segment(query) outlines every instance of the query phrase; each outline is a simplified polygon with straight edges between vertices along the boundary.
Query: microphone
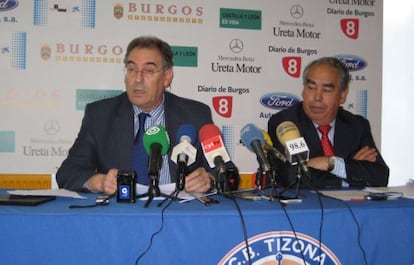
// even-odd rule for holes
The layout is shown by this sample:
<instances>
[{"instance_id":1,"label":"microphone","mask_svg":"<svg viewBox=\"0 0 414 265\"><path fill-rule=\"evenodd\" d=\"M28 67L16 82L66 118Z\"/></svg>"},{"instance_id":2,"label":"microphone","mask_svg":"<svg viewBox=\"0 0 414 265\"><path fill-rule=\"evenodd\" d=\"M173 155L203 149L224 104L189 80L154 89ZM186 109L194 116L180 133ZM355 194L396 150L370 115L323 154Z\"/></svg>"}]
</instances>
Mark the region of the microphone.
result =
<instances>
[{"instance_id":1,"label":"microphone","mask_svg":"<svg viewBox=\"0 0 414 265\"><path fill-rule=\"evenodd\" d=\"M276 134L279 140L285 148L287 159L292 165L299 164L300 168L305 174L309 175L309 170L306 163L309 159L309 150L304 138L300 136L299 130L293 122L289 121L285 121L277 126L276 130Z\"/></svg>"},{"instance_id":2,"label":"microphone","mask_svg":"<svg viewBox=\"0 0 414 265\"><path fill-rule=\"evenodd\" d=\"M180 126L177 132L177 142L179 142L172 150L171 158L177 165L176 186L178 190L183 190L185 185L185 178L188 174L188 166L194 163L196 159L197 149L193 145L196 140L196 133L195 128L189 124L185 124Z\"/></svg>"},{"instance_id":3,"label":"microphone","mask_svg":"<svg viewBox=\"0 0 414 265\"><path fill-rule=\"evenodd\" d=\"M223 191L226 189L227 181L227 167L225 163L230 161L230 158L224 146L222 138L220 129L216 125L212 124L206 124L200 128L199 133L199 138L202 147L203 153L208 163L211 168L217 168L218 174L218 180L217 182L219 190Z\"/></svg>"},{"instance_id":4,"label":"microphone","mask_svg":"<svg viewBox=\"0 0 414 265\"><path fill-rule=\"evenodd\" d=\"M163 126L158 125L150 127L146 130L143 136L143 142L145 150L149 156L148 163L149 178L153 180L159 178L159 172L161 168L162 164L162 155L166 154L169 148L170 141L167 132Z\"/></svg>"},{"instance_id":5,"label":"microphone","mask_svg":"<svg viewBox=\"0 0 414 265\"><path fill-rule=\"evenodd\" d=\"M241 129L240 134L241 140L246 147L251 151L255 153L258 161L261 168L264 172L267 172L271 170L271 166L265 155L263 150L263 146L265 142L263 135L259 128L257 128L254 124L250 123L246 125Z\"/></svg>"},{"instance_id":6,"label":"microphone","mask_svg":"<svg viewBox=\"0 0 414 265\"><path fill-rule=\"evenodd\" d=\"M266 131L262 130L261 131L265 140L265 143L263 147L266 152L266 156L270 164L272 169L271 174L269 174L270 178L270 183L273 190L275 189L277 183L278 177L278 170L279 166L278 161L282 161L284 163L288 162L286 158L280 151L273 147L273 143L269 135Z\"/></svg>"},{"instance_id":7,"label":"microphone","mask_svg":"<svg viewBox=\"0 0 414 265\"><path fill-rule=\"evenodd\" d=\"M262 130L261 129L265 142L265 143L263 147L266 152L283 162L286 163L287 161L286 157L277 149L273 147L273 143L269 135L266 131Z\"/></svg>"}]
</instances>

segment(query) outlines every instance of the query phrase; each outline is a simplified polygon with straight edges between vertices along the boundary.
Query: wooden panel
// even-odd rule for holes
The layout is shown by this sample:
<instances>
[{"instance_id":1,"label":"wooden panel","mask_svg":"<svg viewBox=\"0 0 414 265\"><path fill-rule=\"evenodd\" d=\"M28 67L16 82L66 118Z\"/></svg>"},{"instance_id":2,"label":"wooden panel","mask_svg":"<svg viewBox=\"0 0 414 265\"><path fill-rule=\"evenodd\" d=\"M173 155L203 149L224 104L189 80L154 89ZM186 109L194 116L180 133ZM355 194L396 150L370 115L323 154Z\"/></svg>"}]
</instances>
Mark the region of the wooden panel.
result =
<instances>
[{"instance_id":1,"label":"wooden panel","mask_svg":"<svg viewBox=\"0 0 414 265\"><path fill-rule=\"evenodd\" d=\"M51 174L0 174L0 188L3 189L51 189Z\"/></svg>"}]
</instances>

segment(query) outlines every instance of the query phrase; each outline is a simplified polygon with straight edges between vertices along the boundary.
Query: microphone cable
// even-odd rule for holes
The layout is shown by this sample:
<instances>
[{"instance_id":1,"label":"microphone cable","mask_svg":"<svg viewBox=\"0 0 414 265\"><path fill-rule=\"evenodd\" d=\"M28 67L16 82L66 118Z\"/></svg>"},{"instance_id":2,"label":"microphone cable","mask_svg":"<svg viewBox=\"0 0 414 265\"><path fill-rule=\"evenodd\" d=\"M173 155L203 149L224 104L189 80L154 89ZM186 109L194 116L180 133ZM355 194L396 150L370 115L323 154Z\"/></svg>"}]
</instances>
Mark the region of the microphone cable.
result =
<instances>
[{"instance_id":1,"label":"microphone cable","mask_svg":"<svg viewBox=\"0 0 414 265\"><path fill-rule=\"evenodd\" d=\"M362 245L361 238L361 230L360 225L352 209L347 203L343 201L344 204L348 209L356 225L357 229L357 239L358 245L361 251L363 256L364 262L365 265L369 265L368 264L366 253Z\"/></svg>"},{"instance_id":2,"label":"microphone cable","mask_svg":"<svg viewBox=\"0 0 414 265\"><path fill-rule=\"evenodd\" d=\"M321 246L322 230L324 211L323 203L321 198L324 197L341 201L347 208L349 211L357 228L357 239L358 245L360 249L361 250L365 265L368 265L366 253L362 245L361 239L360 226L360 225L351 207L344 201L334 198L325 195L315 188L309 183L305 183L312 191L316 193L321 209L321 223L320 228L319 249L319 254L321 254ZM320 263L322 261L319 261L319 265Z\"/></svg>"},{"instance_id":3,"label":"microphone cable","mask_svg":"<svg viewBox=\"0 0 414 265\"><path fill-rule=\"evenodd\" d=\"M280 203L282 209L287 219L292 231L297 242L299 242L296 231L290 218L289 214L287 212L286 207L285 209L286 203ZM307 264L307 263L304 256L303 250L304 249L300 248L300 252L303 263L303 264Z\"/></svg>"},{"instance_id":4,"label":"microphone cable","mask_svg":"<svg viewBox=\"0 0 414 265\"><path fill-rule=\"evenodd\" d=\"M237 201L236 198L231 190L229 190L229 191L225 193L221 193L224 197L229 198L234 204L238 213L239 214L243 232L243 236L247 252L248 260L248 264L251 265L252 265L251 257L250 253L250 249L248 239L247 228L242 211L241 210L240 206Z\"/></svg>"},{"instance_id":5,"label":"microphone cable","mask_svg":"<svg viewBox=\"0 0 414 265\"><path fill-rule=\"evenodd\" d=\"M358 246L360 249L363 257L364 263L366 265L368 265L368 263L365 249L363 248L361 240L361 228L359 223L350 205L344 201L343 200L332 197L327 196L322 193L320 194L323 198L324 197L342 202L344 206L348 209L353 220L357 228L357 238Z\"/></svg>"},{"instance_id":6,"label":"microphone cable","mask_svg":"<svg viewBox=\"0 0 414 265\"><path fill-rule=\"evenodd\" d=\"M223 195L225 197L230 199L234 204L239 215L242 227L243 232L243 236L247 252L248 260L248 265L252 265L252 262L250 252L250 245L249 247L247 228L243 214L240 206L236 199L237 198L234 194L232 190L229 186L229 179L228 172L229 174L228 170L225 174L225 178L224 185L225 189L229 191L225 192L220 192L219 194ZM217 190L220 191L220 189ZM238 170L237 173L238 175Z\"/></svg>"},{"instance_id":7,"label":"microphone cable","mask_svg":"<svg viewBox=\"0 0 414 265\"><path fill-rule=\"evenodd\" d=\"M321 216L319 230L318 246L319 250L319 256L321 256L322 250L322 237L324 218L325 215L324 210L324 206L322 200L322 195L319 190L318 190L312 186L309 182L307 184L304 180L305 186L306 184L309 188L311 190L316 193L316 196L318 200L321 211ZM319 258L319 265L321 264L321 260ZM309 175L310 177L310 173L308 173Z\"/></svg>"},{"instance_id":8,"label":"microphone cable","mask_svg":"<svg viewBox=\"0 0 414 265\"><path fill-rule=\"evenodd\" d=\"M321 212L321 217L319 231L319 241L318 245L319 249L319 256L321 256L322 250L322 238L323 226L325 214L324 210L324 206L322 201L321 196L319 191L315 189L316 190L314 190L317 196L318 201L320 206ZM321 260L319 260L319 265L321 264Z\"/></svg>"},{"instance_id":9,"label":"microphone cable","mask_svg":"<svg viewBox=\"0 0 414 265\"><path fill-rule=\"evenodd\" d=\"M163 230L164 224L164 214L167 208L172 204L173 200L172 198L163 209L162 207L161 216L161 223L159 229L151 235L150 240L147 247L137 258L135 262L135 265L139 265L138 264L142 257L144 257L148 252L151 249L153 241L156 235L158 235ZM174 191L171 195L176 197L178 195L179 191ZM161 202L159 205L160 206Z\"/></svg>"},{"instance_id":10,"label":"microphone cable","mask_svg":"<svg viewBox=\"0 0 414 265\"><path fill-rule=\"evenodd\" d=\"M302 181L311 191L315 192L318 200L321 211L318 240L318 248L319 256L321 256L322 250L322 237L324 218L325 215L324 210L324 206L321 198L323 195L307 181L302 177L296 180L298 181ZM282 208L287 218L293 233L294 233L295 238L297 241L299 240L293 225L285 207L286 207L287 204L279 201ZM300 251L304 264L306 264L303 251L302 248ZM310 173L309 172L307 178L311 179ZM319 265L321 264L321 260L319 258ZM300 167L297 169L300 170ZM300 183L297 184L300 186Z\"/></svg>"}]
</instances>

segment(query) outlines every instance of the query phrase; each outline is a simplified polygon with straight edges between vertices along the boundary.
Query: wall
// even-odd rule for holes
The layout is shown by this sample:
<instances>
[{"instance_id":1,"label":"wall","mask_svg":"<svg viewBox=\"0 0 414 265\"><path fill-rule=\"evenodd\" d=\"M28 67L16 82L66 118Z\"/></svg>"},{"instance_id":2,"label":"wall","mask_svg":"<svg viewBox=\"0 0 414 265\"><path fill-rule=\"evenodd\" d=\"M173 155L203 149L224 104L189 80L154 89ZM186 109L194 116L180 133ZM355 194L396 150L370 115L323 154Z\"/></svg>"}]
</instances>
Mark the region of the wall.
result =
<instances>
[{"instance_id":1,"label":"wall","mask_svg":"<svg viewBox=\"0 0 414 265\"><path fill-rule=\"evenodd\" d=\"M405 0L385 0L384 5L383 77L383 96L382 135L382 153L390 168L390 185L401 185L414 178L410 169L412 155L411 151L414 145L411 141L411 134L414 130L414 113L412 105L412 101L414 97L414 87L413 83L414 79L414 55L412 51L414 46L414 34L412 28L414 21L414 2Z\"/></svg>"}]
</instances>

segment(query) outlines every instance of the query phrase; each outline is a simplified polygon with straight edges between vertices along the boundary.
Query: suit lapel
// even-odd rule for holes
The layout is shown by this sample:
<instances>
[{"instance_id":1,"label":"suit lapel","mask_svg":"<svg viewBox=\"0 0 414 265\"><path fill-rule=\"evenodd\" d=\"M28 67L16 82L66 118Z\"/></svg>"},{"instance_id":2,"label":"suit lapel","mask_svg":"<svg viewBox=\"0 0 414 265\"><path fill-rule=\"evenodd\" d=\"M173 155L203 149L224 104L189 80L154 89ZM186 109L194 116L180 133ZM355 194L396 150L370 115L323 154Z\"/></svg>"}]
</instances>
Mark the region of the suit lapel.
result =
<instances>
[{"instance_id":1,"label":"suit lapel","mask_svg":"<svg viewBox=\"0 0 414 265\"><path fill-rule=\"evenodd\" d=\"M299 115L300 122L298 122L302 125L301 132L302 135L305 139L312 157L319 156L323 155L323 151L319 137L315 127L312 121L308 118L304 112L302 106L300 109L300 117Z\"/></svg>"},{"instance_id":2,"label":"suit lapel","mask_svg":"<svg viewBox=\"0 0 414 265\"><path fill-rule=\"evenodd\" d=\"M165 127L169 136L170 140L170 145L168 153L168 157L171 157L172 150L177 143L176 139L176 135L178 128L179 124L181 124L179 119L180 115L173 115L175 114L173 113L177 111L176 104L176 100L172 99L173 95L167 92L164 93L165 99L164 103L165 105L164 107L165 113L164 112L165 117ZM169 169L172 182L173 180L175 182L177 165L170 158L169 161Z\"/></svg>"},{"instance_id":3,"label":"suit lapel","mask_svg":"<svg viewBox=\"0 0 414 265\"><path fill-rule=\"evenodd\" d=\"M118 157L119 164L121 169L130 169L132 166L132 155L133 137L134 139L133 131L133 127L134 121L132 105L130 104L126 95L121 100L115 116L114 122L115 128L113 128L116 135L117 146L117 150L116 154Z\"/></svg>"},{"instance_id":4,"label":"suit lapel","mask_svg":"<svg viewBox=\"0 0 414 265\"><path fill-rule=\"evenodd\" d=\"M335 154L341 157L347 157L347 154L345 150L349 150L350 146L353 146L353 138L346 134L349 132L353 130L353 129L349 127L343 118L343 115L341 115L341 108L338 112L338 113L335 125L335 135L334 144ZM340 142L339 140L337 141L336 139L340 139Z\"/></svg>"},{"instance_id":5,"label":"suit lapel","mask_svg":"<svg viewBox=\"0 0 414 265\"><path fill-rule=\"evenodd\" d=\"M165 97L165 126L170 138L170 145L174 147L177 143L176 138L176 133L178 129L177 125L181 124L180 120L179 119L180 115L174 115L174 113L172 113L177 111L177 109L175 106L174 100L171 100L171 94L167 92L164 93ZM170 148L171 152L172 148Z\"/></svg>"}]
</instances>

